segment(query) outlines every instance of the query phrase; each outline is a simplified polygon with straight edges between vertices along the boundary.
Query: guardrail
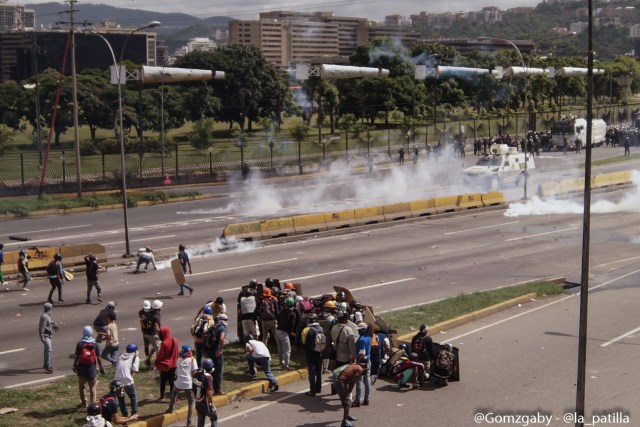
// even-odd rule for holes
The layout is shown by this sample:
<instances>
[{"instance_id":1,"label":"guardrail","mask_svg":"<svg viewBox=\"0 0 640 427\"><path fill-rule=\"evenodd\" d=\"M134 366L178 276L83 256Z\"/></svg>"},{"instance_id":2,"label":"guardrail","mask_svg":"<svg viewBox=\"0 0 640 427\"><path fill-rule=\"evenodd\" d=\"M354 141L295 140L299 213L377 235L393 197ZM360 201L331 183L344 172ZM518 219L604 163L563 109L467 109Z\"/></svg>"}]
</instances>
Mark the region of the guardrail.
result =
<instances>
[{"instance_id":1,"label":"guardrail","mask_svg":"<svg viewBox=\"0 0 640 427\"><path fill-rule=\"evenodd\" d=\"M446 213L506 204L503 192L490 192L485 194L475 193L402 202L376 206L357 208L339 211L260 220L248 222L228 224L223 230L222 237L249 241L319 232L362 225L381 223Z\"/></svg>"},{"instance_id":2,"label":"guardrail","mask_svg":"<svg viewBox=\"0 0 640 427\"><path fill-rule=\"evenodd\" d=\"M538 194L541 197L551 197L559 195L564 195L584 192L584 178L578 178L576 179L568 179L545 183L539 185ZM633 171L630 170L598 175L591 176L591 189L599 189L631 184L633 183L632 176Z\"/></svg>"},{"instance_id":3,"label":"guardrail","mask_svg":"<svg viewBox=\"0 0 640 427\"><path fill-rule=\"evenodd\" d=\"M41 247L34 246L26 247L23 249L29 258L29 271L43 270L53 258L56 253L60 253L63 258L63 264L67 267L71 267L77 265L84 265L84 257L90 253L94 254L99 262L107 262L106 250L103 245L96 243L85 244ZM4 252L3 274L13 274L18 273L18 265L19 251Z\"/></svg>"}]
</instances>

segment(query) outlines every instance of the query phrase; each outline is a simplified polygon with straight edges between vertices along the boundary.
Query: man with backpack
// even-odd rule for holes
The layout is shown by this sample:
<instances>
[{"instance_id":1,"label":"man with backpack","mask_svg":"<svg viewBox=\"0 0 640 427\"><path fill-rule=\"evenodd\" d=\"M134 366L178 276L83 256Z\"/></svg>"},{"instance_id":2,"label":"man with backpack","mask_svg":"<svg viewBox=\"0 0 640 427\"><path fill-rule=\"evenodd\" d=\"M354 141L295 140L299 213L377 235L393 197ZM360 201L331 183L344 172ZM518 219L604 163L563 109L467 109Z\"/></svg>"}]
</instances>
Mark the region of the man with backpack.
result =
<instances>
[{"instance_id":1,"label":"man with backpack","mask_svg":"<svg viewBox=\"0 0 640 427\"><path fill-rule=\"evenodd\" d=\"M432 369L432 373L435 378L436 385L441 386L446 386L455 366L455 357L453 353L453 347L451 343L445 343L441 348L437 355Z\"/></svg>"},{"instance_id":2,"label":"man with backpack","mask_svg":"<svg viewBox=\"0 0 640 427\"><path fill-rule=\"evenodd\" d=\"M100 400L101 416L107 421L115 425L125 425L132 421L137 420L138 416L137 413L127 417L118 414L118 407L117 400L123 397L124 387L122 383L117 380L112 380L109 386L109 393L102 396Z\"/></svg>"},{"instance_id":3,"label":"man with backpack","mask_svg":"<svg viewBox=\"0 0 640 427\"><path fill-rule=\"evenodd\" d=\"M430 363L436 356L436 352L432 338L428 334L428 325L422 324L420 327L419 331L412 339L410 347L410 353L416 353L420 362L424 363L426 369L428 370Z\"/></svg>"},{"instance_id":4,"label":"man with backpack","mask_svg":"<svg viewBox=\"0 0 640 427\"><path fill-rule=\"evenodd\" d=\"M51 288L46 302L53 303L52 297L55 290L57 289L58 295L58 302L60 303L64 302L62 295L62 284L65 279L64 272L64 268L62 262L62 258L61 254L57 253L53 256L53 260L49 262L46 268L45 268Z\"/></svg>"},{"instance_id":5,"label":"man with backpack","mask_svg":"<svg viewBox=\"0 0 640 427\"><path fill-rule=\"evenodd\" d=\"M299 321L299 316L296 310L294 309L295 301L293 297L287 297L284 301L284 307L280 312L280 314L277 320L276 337L276 341L280 365L287 370L291 370L295 369L290 366L291 344L291 338L295 338L295 333L297 325Z\"/></svg>"},{"instance_id":6,"label":"man with backpack","mask_svg":"<svg viewBox=\"0 0 640 427\"><path fill-rule=\"evenodd\" d=\"M93 254L88 254L84 259L86 269L85 271L87 279L87 291L86 304L91 304L91 293L94 286L96 289L98 302L102 302L102 291L99 280L98 274L107 270L105 268L98 264L96 256Z\"/></svg>"},{"instance_id":7,"label":"man with backpack","mask_svg":"<svg viewBox=\"0 0 640 427\"><path fill-rule=\"evenodd\" d=\"M124 397L125 392L129 398L131 403L131 414L135 416L138 412L136 390L133 375L139 371L139 366L138 347L135 343L131 343L126 346L126 352L119 355L115 368L114 379L122 383L124 392L118 399L121 412L125 417L128 417L128 413L126 403Z\"/></svg>"},{"instance_id":8,"label":"man with backpack","mask_svg":"<svg viewBox=\"0 0 640 427\"><path fill-rule=\"evenodd\" d=\"M196 355L196 361L199 365L202 359L204 347L203 338L206 332L214 325L213 310L210 305L206 304L203 308L201 312L197 315L191 327L191 334L194 340L194 344Z\"/></svg>"},{"instance_id":9,"label":"man with backpack","mask_svg":"<svg viewBox=\"0 0 640 427\"><path fill-rule=\"evenodd\" d=\"M152 319L151 302L148 300L144 300L143 303L142 309L138 311L140 329L143 335L143 343L144 347L145 357L148 358L150 353L151 340L154 339L154 331Z\"/></svg>"},{"instance_id":10,"label":"man with backpack","mask_svg":"<svg viewBox=\"0 0 640 427\"><path fill-rule=\"evenodd\" d=\"M96 402L96 397L97 375L98 367L101 374L105 374L105 372L98 354L100 353L100 348L93 338L93 329L89 326L83 327L83 335L80 341L76 344L75 357L73 364L73 371L77 374L78 378L80 402L78 408L86 408L88 403ZM87 402L85 391L85 384L89 389L89 402Z\"/></svg>"},{"instance_id":11,"label":"man with backpack","mask_svg":"<svg viewBox=\"0 0 640 427\"><path fill-rule=\"evenodd\" d=\"M194 373L192 381L193 385L192 390L194 397L197 416L197 427L205 427L205 421L208 417L211 423L211 427L217 427L218 423L217 410L213 401L212 393L213 385L213 379L211 373L213 366L213 361L207 357L202 363L202 368Z\"/></svg>"},{"instance_id":12,"label":"man with backpack","mask_svg":"<svg viewBox=\"0 0 640 427\"><path fill-rule=\"evenodd\" d=\"M225 339L228 332L227 324L228 322L228 316L225 314L220 314L215 320L215 325L208 329L203 336L203 355L207 358L211 358L214 364L213 386L215 395L220 395L224 394L221 389L222 377L224 362L223 352Z\"/></svg>"},{"instance_id":13,"label":"man with backpack","mask_svg":"<svg viewBox=\"0 0 640 427\"><path fill-rule=\"evenodd\" d=\"M256 326L258 306L258 299L256 295L255 290L250 287L247 287L242 289L238 302L239 320L241 323L241 328L242 336L250 334L257 337L258 330Z\"/></svg>"},{"instance_id":14,"label":"man with backpack","mask_svg":"<svg viewBox=\"0 0 640 427\"><path fill-rule=\"evenodd\" d=\"M279 305L277 299L272 296L271 288L264 288L262 296L259 306L258 314L262 335L261 339L263 343L267 344L270 335L276 339L276 320L280 314Z\"/></svg>"},{"instance_id":15,"label":"man with backpack","mask_svg":"<svg viewBox=\"0 0 640 427\"><path fill-rule=\"evenodd\" d=\"M322 373L323 369L322 356L324 350L327 346L327 338L322 327L319 324L317 315L314 312L308 315L308 326L303 329L301 336L301 342L305 349L305 354L307 363L309 386L310 384L310 390L304 394L313 397L317 394L321 393L322 383Z\"/></svg>"}]
</instances>

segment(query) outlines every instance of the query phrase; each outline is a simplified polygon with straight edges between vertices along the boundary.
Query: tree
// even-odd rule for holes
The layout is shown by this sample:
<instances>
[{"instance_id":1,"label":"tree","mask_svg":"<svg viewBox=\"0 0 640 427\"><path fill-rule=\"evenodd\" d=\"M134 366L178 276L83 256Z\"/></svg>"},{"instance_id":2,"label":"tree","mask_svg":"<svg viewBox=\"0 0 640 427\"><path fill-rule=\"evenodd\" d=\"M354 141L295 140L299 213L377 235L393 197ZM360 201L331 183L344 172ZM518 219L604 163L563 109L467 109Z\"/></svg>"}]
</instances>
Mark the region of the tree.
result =
<instances>
[{"instance_id":1,"label":"tree","mask_svg":"<svg viewBox=\"0 0 640 427\"><path fill-rule=\"evenodd\" d=\"M302 174L301 149L301 145L302 141L306 138L309 132L309 128L307 124L300 118L294 118L290 123L290 132L292 137L297 141L298 145L298 153L299 173Z\"/></svg>"},{"instance_id":2,"label":"tree","mask_svg":"<svg viewBox=\"0 0 640 427\"><path fill-rule=\"evenodd\" d=\"M350 57L350 63L355 66L383 68L389 70L389 77L394 77L413 74L414 66L408 51L400 42L386 38L377 38L363 45L357 47L355 52Z\"/></svg>"},{"instance_id":3,"label":"tree","mask_svg":"<svg viewBox=\"0 0 640 427\"><path fill-rule=\"evenodd\" d=\"M25 89L14 82L5 82L0 85L0 125L4 125L15 130L23 129L25 127L21 124L21 120L26 111L33 102L28 101L35 98L30 97L31 93L27 94Z\"/></svg>"},{"instance_id":4,"label":"tree","mask_svg":"<svg viewBox=\"0 0 640 427\"><path fill-rule=\"evenodd\" d=\"M6 150L9 144L13 141L12 134L11 130L6 127L5 125L1 124L0 125L0 156L2 153L3 155Z\"/></svg>"},{"instance_id":5,"label":"tree","mask_svg":"<svg viewBox=\"0 0 640 427\"><path fill-rule=\"evenodd\" d=\"M193 126L193 130L190 134L189 139L190 142L193 147L199 150L204 150L208 148L213 142L214 121L212 118L207 118L196 121Z\"/></svg>"},{"instance_id":6,"label":"tree","mask_svg":"<svg viewBox=\"0 0 640 427\"><path fill-rule=\"evenodd\" d=\"M96 70L84 70L77 75L78 88L79 118L81 124L86 124L89 128L92 142L96 142L96 132L98 128L108 129L114 126L115 109L110 94L114 89L109 85L106 75Z\"/></svg>"}]
</instances>

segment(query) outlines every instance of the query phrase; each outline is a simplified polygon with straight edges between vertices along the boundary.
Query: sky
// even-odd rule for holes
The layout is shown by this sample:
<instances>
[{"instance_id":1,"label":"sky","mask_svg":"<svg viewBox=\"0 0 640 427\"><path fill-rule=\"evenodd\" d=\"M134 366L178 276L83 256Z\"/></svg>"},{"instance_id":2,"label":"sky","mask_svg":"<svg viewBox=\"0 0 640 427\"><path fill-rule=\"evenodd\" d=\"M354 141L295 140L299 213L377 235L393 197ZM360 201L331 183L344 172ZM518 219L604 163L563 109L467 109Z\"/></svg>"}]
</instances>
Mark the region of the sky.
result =
<instances>
[{"instance_id":1,"label":"sky","mask_svg":"<svg viewBox=\"0 0 640 427\"><path fill-rule=\"evenodd\" d=\"M259 13L269 11L280 10L310 12L315 11L332 11L335 16L348 16L363 17L372 20L382 20L385 15L396 14L407 16L424 11L430 13L436 13L466 11L478 11L487 6L496 6L503 10L519 6L535 6L543 0L398 0L394 1L384 0L335 0L331 1L309 0L301 0L297 1L289 0L246 0L240 4L235 4L226 0L187 0L180 2L172 0L76 0L77 8L84 4L105 4L116 7L138 9L162 12L180 12L200 17L221 16L230 16L237 19L257 19ZM17 3L30 5L51 2L51 0L24 0ZM8 3L15 3L15 0L9 0Z\"/></svg>"}]
</instances>

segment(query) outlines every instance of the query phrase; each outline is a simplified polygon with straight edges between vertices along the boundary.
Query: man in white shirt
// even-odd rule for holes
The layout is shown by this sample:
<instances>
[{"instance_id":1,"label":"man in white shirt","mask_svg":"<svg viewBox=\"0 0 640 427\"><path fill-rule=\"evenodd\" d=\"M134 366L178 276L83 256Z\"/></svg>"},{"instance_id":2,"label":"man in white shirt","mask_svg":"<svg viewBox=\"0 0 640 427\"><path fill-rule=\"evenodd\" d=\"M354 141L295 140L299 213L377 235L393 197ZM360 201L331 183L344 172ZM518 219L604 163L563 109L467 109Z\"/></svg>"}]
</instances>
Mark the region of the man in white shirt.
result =
<instances>
[{"instance_id":1,"label":"man in white shirt","mask_svg":"<svg viewBox=\"0 0 640 427\"><path fill-rule=\"evenodd\" d=\"M270 368L270 363L271 357L268 348L263 342L255 340L253 335L250 334L245 337L245 346L247 362L248 362L249 374L253 379L256 379L255 363L259 365L265 373L269 382L269 387L268 391L277 391L279 387L276 379Z\"/></svg>"},{"instance_id":2,"label":"man in white shirt","mask_svg":"<svg viewBox=\"0 0 640 427\"><path fill-rule=\"evenodd\" d=\"M132 343L127 345L125 353L120 354L117 360L114 376L114 380L120 381L124 386L124 391L131 401L131 414L135 416L138 412L136 390L133 375L139 371L139 367L138 346L134 343ZM129 417L125 400L124 395L120 395L118 400L120 409L124 417Z\"/></svg>"},{"instance_id":3,"label":"man in white shirt","mask_svg":"<svg viewBox=\"0 0 640 427\"><path fill-rule=\"evenodd\" d=\"M186 395L188 403L187 426L193 426L192 421L192 417L195 403L192 390L193 376L198 370L198 366L196 361L192 354L190 346L187 344L183 345L177 362L176 377L171 394L169 407L166 412L172 414L175 403L177 397L180 392L184 392Z\"/></svg>"}]
</instances>

